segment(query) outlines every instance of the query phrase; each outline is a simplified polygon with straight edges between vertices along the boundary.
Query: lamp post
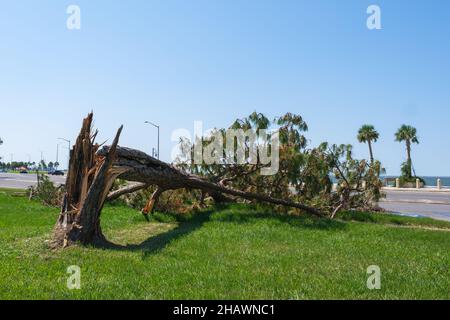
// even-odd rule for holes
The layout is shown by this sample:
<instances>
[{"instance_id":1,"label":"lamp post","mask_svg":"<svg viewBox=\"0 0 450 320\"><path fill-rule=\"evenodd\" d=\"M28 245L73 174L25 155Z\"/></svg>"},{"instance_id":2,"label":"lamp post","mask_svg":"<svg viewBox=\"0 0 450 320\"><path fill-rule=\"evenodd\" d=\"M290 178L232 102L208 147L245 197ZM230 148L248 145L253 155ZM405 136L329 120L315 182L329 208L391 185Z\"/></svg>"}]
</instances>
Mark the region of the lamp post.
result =
<instances>
[{"instance_id":1,"label":"lamp post","mask_svg":"<svg viewBox=\"0 0 450 320\"><path fill-rule=\"evenodd\" d=\"M43 170L45 169L44 166L45 163L44 158L44 154L43 156L44 152L41 150L39 150L40 154L40 161L38 167Z\"/></svg>"},{"instance_id":2,"label":"lamp post","mask_svg":"<svg viewBox=\"0 0 450 320\"><path fill-rule=\"evenodd\" d=\"M157 128L158 135L157 136L157 157L159 160L160 156L160 129L159 125L157 125L149 121L145 121L145 124L148 124L154 126L156 128Z\"/></svg>"},{"instance_id":3,"label":"lamp post","mask_svg":"<svg viewBox=\"0 0 450 320\"><path fill-rule=\"evenodd\" d=\"M70 160L70 156L71 142L70 140L63 138L59 138L57 139L62 140L68 143L69 153L68 162L67 169L69 169Z\"/></svg>"},{"instance_id":4,"label":"lamp post","mask_svg":"<svg viewBox=\"0 0 450 320\"><path fill-rule=\"evenodd\" d=\"M57 143L56 158L56 170L58 169L59 163L59 144Z\"/></svg>"}]
</instances>

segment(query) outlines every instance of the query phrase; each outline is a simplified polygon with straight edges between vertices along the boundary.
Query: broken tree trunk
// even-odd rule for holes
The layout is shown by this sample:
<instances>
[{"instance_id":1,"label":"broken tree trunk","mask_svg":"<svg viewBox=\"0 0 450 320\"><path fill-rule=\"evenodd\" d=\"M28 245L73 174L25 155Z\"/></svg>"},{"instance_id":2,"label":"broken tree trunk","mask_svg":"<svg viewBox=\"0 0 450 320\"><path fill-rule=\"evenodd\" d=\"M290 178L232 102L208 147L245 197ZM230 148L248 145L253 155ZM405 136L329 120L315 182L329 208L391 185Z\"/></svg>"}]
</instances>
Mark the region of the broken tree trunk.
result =
<instances>
[{"instance_id":1,"label":"broken tree trunk","mask_svg":"<svg viewBox=\"0 0 450 320\"><path fill-rule=\"evenodd\" d=\"M124 187L109 193L106 199L108 201L112 201L122 196L123 195L135 192L146 188L150 186L144 183L133 183L135 184L128 185Z\"/></svg>"},{"instance_id":2,"label":"broken tree trunk","mask_svg":"<svg viewBox=\"0 0 450 320\"><path fill-rule=\"evenodd\" d=\"M85 244L100 244L106 242L102 233L100 223L100 214L109 191L114 181L124 170L120 168L113 168L112 166L115 156L115 150L117 146L122 127L118 131L113 143L106 154L99 156L96 153L100 145L94 143L97 132L91 135L92 127L92 113L83 120L83 124L79 135L73 148L70 153L69 171L66 182L66 191L62 205L61 211L54 230L54 234L52 244L55 247L65 247L73 243L78 242Z\"/></svg>"},{"instance_id":3,"label":"broken tree trunk","mask_svg":"<svg viewBox=\"0 0 450 320\"><path fill-rule=\"evenodd\" d=\"M154 208L158 202L160 196L165 190L161 188L158 186L154 192L146 205L143 209L142 211L145 216L146 216L150 213L152 213Z\"/></svg>"}]
</instances>

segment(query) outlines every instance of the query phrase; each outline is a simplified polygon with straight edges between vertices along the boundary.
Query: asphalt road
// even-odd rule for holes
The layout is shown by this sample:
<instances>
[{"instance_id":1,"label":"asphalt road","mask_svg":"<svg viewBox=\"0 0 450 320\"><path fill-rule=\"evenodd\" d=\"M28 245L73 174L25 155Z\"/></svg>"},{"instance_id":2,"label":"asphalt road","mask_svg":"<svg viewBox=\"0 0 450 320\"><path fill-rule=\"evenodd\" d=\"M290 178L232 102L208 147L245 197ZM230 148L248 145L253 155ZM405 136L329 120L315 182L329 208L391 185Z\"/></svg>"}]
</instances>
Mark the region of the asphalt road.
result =
<instances>
[{"instance_id":1,"label":"asphalt road","mask_svg":"<svg viewBox=\"0 0 450 320\"><path fill-rule=\"evenodd\" d=\"M20 174L4 173L0 173L0 188L24 189L28 188L30 186L37 184L37 179L36 174ZM57 184L64 184L66 176L49 176L52 181Z\"/></svg>"},{"instance_id":2,"label":"asphalt road","mask_svg":"<svg viewBox=\"0 0 450 320\"><path fill-rule=\"evenodd\" d=\"M417 216L430 217L436 219L450 221L450 192L413 191L397 191L390 190L384 191L386 194L386 199L380 202L380 206L386 210L411 216Z\"/></svg>"}]
</instances>

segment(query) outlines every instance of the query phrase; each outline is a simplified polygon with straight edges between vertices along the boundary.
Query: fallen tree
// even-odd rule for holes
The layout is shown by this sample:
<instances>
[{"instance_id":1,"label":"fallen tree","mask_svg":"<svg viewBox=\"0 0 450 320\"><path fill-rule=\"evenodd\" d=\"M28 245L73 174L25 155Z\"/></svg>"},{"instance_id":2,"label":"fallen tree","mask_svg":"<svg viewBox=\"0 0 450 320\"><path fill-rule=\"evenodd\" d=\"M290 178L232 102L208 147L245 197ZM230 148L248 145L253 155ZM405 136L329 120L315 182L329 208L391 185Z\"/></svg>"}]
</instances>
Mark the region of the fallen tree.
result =
<instances>
[{"instance_id":1,"label":"fallen tree","mask_svg":"<svg viewBox=\"0 0 450 320\"><path fill-rule=\"evenodd\" d=\"M198 176L187 173L180 170L171 165L154 158L141 151L124 147L117 147L115 151L116 153L116 159L114 163L114 167L122 171L121 178L127 180L141 182L141 185L154 185L158 186L151 199L148 207L144 209L144 213L150 213L159 197L163 191L185 188L190 189L199 189L207 193L211 193L218 192L249 200L253 200L301 209L306 212L318 216L322 216L321 213L314 208L298 203L287 200L273 198L266 195L248 192L225 187L225 186L207 181ZM99 156L107 156L111 151L111 147L106 146L97 152Z\"/></svg>"},{"instance_id":2,"label":"fallen tree","mask_svg":"<svg viewBox=\"0 0 450 320\"><path fill-rule=\"evenodd\" d=\"M101 211L106 200L116 198L127 193L136 191L145 187L153 185L157 187L143 211L145 215L151 213L157 202L159 197L164 191L184 188L189 189L199 189L206 193L214 195L224 194L245 199L270 203L278 205L296 208L313 215L321 217L322 213L312 207L288 200L275 198L262 194L247 192L230 188L218 183L209 182L198 176L183 171L171 165L154 158L138 150L118 146L119 138L123 127L120 127L112 144L101 148L95 141L98 131L92 132L92 126L93 114L91 113L83 120L83 124L75 144L70 152L69 170L66 182L66 191L59 216L56 224L52 243L54 247L65 247L77 242L84 244L104 244L106 240L101 231L100 220ZM110 193L114 180L119 177L122 179L138 183Z\"/></svg>"}]
</instances>

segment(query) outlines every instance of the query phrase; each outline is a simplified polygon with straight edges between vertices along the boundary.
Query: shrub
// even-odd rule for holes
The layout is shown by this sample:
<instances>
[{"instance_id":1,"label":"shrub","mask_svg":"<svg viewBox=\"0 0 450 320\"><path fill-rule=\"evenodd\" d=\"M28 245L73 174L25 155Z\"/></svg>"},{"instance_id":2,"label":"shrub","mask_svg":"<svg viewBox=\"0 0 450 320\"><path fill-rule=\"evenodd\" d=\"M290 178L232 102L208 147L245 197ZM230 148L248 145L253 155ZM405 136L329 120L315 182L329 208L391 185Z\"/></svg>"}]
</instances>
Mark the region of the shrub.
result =
<instances>
[{"instance_id":1,"label":"shrub","mask_svg":"<svg viewBox=\"0 0 450 320\"><path fill-rule=\"evenodd\" d=\"M177 189L179 190L170 190L162 193L154 210L165 213L179 213L183 214L197 210L211 202L211 198L205 198L202 203L201 196L201 191L196 190ZM150 187L124 196L122 201L133 208L140 210L145 207L146 204L155 190L155 187Z\"/></svg>"},{"instance_id":2,"label":"shrub","mask_svg":"<svg viewBox=\"0 0 450 320\"><path fill-rule=\"evenodd\" d=\"M420 179L419 180L425 187L426 183L423 178L411 175L410 172L412 172L411 163L406 162L402 163L401 170L401 175L399 178L401 187L415 187L416 183L416 179Z\"/></svg>"},{"instance_id":3,"label":"shrub","mask_svg":"<svg viewBox=\"0 0 450 320\"><path fill-rule=\"evenodd\" d=\"M35 199L41 201L44 205L57 207L61 204L64 194L64 186L55 186L48 176L43 174L38 174L38 184L35 186L29 188L30 194L30 199Z\"/></svg>"}]
</instances>

